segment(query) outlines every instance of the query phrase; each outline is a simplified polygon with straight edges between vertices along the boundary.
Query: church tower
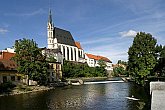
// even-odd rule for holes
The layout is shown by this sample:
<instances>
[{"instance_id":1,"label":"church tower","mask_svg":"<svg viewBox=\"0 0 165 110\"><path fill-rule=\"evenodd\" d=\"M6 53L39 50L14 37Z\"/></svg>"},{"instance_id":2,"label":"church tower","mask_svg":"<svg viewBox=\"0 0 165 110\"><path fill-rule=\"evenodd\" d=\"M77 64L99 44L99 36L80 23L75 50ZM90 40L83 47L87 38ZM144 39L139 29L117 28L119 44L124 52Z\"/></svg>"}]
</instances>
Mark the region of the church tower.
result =
<instances>
[{"instance_id":1,"label":"church tower","mask_svg":"<svg viewBox=\"0 0 165 110\"><path fill-rule=\"evenodd\" d=\"M47 39L48 49L53 49L54 47L54 38L53 34L54 36L53 30L54 32L54 25L52 19L51 11L50 9L49 13L47 27L47 34L48 38Z\"/></svg>"}]
</instances>

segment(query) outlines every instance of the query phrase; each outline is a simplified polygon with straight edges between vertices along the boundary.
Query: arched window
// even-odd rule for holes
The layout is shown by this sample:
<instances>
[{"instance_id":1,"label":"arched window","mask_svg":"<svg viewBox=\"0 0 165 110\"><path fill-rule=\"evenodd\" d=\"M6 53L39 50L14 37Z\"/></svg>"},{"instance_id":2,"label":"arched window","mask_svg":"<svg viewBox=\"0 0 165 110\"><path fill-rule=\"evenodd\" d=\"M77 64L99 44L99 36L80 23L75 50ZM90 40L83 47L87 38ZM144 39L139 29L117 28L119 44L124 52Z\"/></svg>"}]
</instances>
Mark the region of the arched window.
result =
<instances>
[{"instance_id":1,"label":"arched window","mask_svg":"<svg viewBox=\"0 0 165 110\"><path fill-rule=\"evenodd\" d=\"M74 48L75 60L76 62L76 49Z\"/></svg>"},{"instance_id":2,"label":"arched window","mask_svg":"<svg viewBox=\"0 0 165 110\"><path fill-rule=\"evenodd\" d=\"M67 46L67 58L69 61L69 48Z\"/></svg>"},{"instance_id":3,"label":"arched window","mask_svg":"<svg viewBox=\"0 0 165 110\"><path fill-rule=\"evenodd\" d=\"M73 48L71 48L71 60L73 60Z\"/></svg>"},{"instance_id":4,"label":"arched window","mask_svg":"<svg viewBox=\"0 0 165 110\"><path fill-rule=\"evenodd\" d=\"M65 59L65 46L63 46L63 55Z\"/></svg>"}]
</instances>

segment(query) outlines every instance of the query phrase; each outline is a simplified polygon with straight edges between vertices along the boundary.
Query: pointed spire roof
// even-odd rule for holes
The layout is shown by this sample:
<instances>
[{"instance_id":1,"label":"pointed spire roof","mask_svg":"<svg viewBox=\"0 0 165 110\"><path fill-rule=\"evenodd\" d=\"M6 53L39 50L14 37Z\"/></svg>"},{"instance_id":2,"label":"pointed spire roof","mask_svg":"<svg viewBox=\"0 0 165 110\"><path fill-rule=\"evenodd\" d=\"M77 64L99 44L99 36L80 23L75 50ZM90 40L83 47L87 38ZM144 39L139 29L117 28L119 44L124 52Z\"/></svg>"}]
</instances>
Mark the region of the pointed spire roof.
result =
<instances>
[{"instance_id":1,"label":"pointed spire roof","mask_svg":"<svg viewBox=\"0 0 165 110\"><path fill-rule=\"evenodd\" d=\"M52 24L52 17L51 10L49 10L49 13L48 22Z\"/></svg>"}]
</instances>

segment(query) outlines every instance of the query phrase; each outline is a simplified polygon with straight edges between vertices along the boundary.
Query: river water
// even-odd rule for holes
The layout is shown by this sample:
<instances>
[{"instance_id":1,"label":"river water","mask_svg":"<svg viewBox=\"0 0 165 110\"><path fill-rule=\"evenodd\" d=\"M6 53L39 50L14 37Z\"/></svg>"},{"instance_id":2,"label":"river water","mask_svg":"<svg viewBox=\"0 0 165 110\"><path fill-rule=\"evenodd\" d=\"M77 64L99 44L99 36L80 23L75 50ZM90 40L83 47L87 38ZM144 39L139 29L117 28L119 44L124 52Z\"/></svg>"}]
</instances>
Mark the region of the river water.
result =
<instances>
[{"instance_id":1,"label":"river water","mask_svg":"<svg viewBox=\"0 0 165 110\"><path fill-rule=\"evenodd\" d=\"M38 92L26 94L22 94L13 96L8 96L0 97L0 110L138 110L142 108L144 109L142 110L150 110L150 97L148 93L149 92L147 89L140 87L132 83L123 83L117 82L117 83L95 84L82 85L78 86L57 87L56 89L47 91ZM135 99L136 98L141 100L134 100L126 98L126 97L130 97L133 95Z\"/></svg>"}]
</instances>

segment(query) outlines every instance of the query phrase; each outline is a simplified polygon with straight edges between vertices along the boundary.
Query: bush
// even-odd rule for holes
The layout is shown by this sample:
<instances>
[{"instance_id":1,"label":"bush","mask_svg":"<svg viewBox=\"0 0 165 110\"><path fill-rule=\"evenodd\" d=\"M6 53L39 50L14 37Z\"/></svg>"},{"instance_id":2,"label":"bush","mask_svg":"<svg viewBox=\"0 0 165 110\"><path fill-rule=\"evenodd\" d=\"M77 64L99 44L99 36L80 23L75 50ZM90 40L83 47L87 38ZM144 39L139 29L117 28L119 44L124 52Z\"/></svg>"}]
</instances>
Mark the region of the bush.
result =
<instances>
[{"instance_id":1,"label":"bush","mask_svg":"<svg viewBox=\"0 0 165 110\"><path fill-rule=\"evenodd\" d=\"M10 82L6 82L1 84L0 85L0 93L6 92L10 92L11 90L12 89L17 86L15 85Z\"/></svg>"}]
</instances>

